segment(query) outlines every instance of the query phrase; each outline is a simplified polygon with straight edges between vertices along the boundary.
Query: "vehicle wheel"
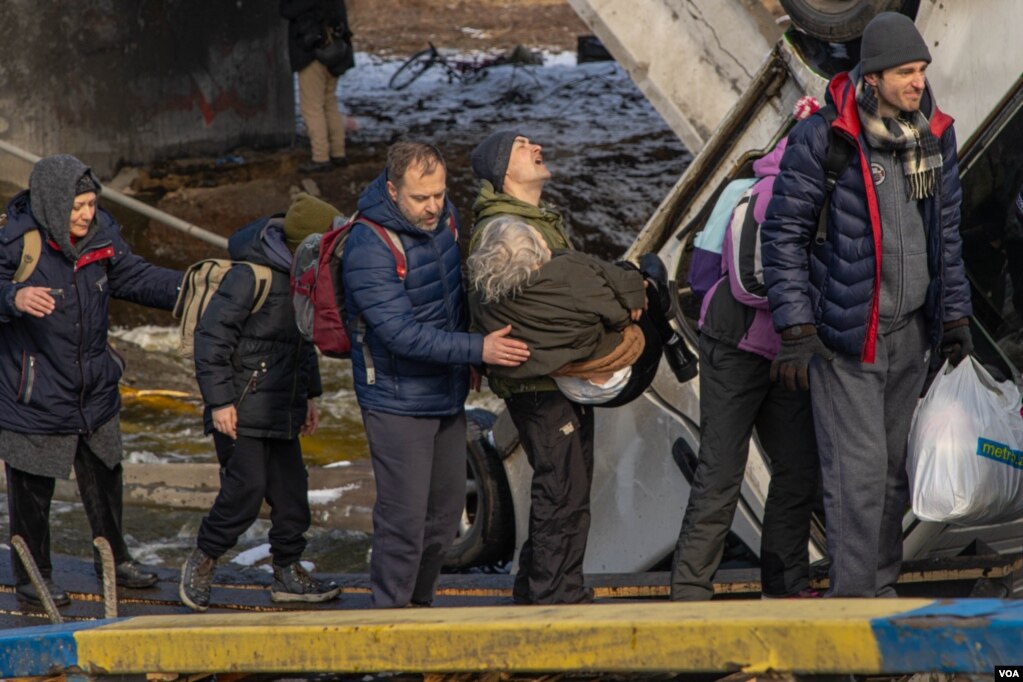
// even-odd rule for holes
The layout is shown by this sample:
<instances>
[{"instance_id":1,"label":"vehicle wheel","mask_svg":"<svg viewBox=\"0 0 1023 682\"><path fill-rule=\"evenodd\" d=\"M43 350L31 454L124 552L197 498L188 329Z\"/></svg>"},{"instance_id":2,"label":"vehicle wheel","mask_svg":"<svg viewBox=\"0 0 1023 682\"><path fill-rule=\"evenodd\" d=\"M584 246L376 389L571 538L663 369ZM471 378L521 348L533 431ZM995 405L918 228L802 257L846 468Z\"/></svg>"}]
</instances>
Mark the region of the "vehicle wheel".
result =
<instances>
[{"instance_id":1,"label":"vehicle wheel","mask_svg":"<svg viewBox=\"0 0 1023 682\"><path fill-rule=\"evenodd\" d=\"M511 494L499 454L485 437L496 419L494 415L483 410L467 410L467 477L466 500L458 534L445 559L445 567L459 569L502 562L510 558L514 550L514 515Z\"/></svg>"},{"instance_id":2,"label":"vehicle wheel","mask_svg":"<svg viewBox=\"0 0 1023 682\"><path fill-rule=\"evenodd\" d=\"M780 0L781 4L794 24L808 34L818 39L830 42L846 42L859 37L869 21L878 13L886 11L898 11L906 4L906 0Z\"/></svg>"},{"instance_id":3,"label":"vehicle wheel","mask_svg":"<svg viewBox=\"0 0 1023 682\"><path fill-rule=\"evenodd\" d=\"M430 47L415 54L404 63L397 70L391 77L388 84L390 88L397 90L401 90L407 87L418 78L435 63L437 56L435 50Z\"/></svg>"}]
</instances>

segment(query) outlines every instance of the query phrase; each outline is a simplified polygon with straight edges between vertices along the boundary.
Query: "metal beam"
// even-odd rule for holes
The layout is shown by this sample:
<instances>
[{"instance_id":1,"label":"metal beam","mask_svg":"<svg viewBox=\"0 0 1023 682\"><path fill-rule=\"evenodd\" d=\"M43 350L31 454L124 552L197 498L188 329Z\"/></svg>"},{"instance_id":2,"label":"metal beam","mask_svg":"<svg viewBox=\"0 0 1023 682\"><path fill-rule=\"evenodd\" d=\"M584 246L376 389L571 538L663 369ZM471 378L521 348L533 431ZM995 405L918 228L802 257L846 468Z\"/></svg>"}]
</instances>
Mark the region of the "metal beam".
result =
<instances>
[{"instance_id":1,"label":"metal beam","mask_svg":"<svg viewBox=\"0 0 1023 682\"><path fill-rule=\"evenodd\" d=\"M574 9L603 43L694 156L700 151L713 131L745 91L756 71L782 33L760 3L736 0L568 0Z\"/></svg>"},{"instance_id":2,"label":"metal beam","mask_svg":"<svg viewBox=\"0 0 1023 682\"><path fill-rule=\"evenodd\" d=\"M107 186L103 186L101 190L102 197L179 231L223 249L227 250L227 239L196 225L187 222L131 197L125 195ZM41 157L0 139L0 150L8 153L29 163L35 164Z\"/></svg>"}]
</instances>

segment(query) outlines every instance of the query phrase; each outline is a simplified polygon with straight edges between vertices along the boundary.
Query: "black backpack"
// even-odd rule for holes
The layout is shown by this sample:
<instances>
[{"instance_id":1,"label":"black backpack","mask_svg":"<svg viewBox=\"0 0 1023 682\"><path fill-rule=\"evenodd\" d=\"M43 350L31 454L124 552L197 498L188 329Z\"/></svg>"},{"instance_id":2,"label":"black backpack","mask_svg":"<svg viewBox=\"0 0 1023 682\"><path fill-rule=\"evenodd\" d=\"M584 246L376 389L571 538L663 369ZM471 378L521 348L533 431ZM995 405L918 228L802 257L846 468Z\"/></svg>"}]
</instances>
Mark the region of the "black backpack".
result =
<instances>
[{"instance_id":1,"label":"black backpack","mask_svg":"<svg viewBox=\"0 0 1023 682\"><path fill-rule=\"evenodd\" d=\"M837 134L831 124L837 119L837 111L832 104L817 110L816 115L820 115L827 122L829 141L825 166L825 198L821 208L814 244L819 246L827 242L827 224L830 205L836 183L839 176L848 166L856 151L851 141L842 134Z\"/></svg>"}]
</instances>

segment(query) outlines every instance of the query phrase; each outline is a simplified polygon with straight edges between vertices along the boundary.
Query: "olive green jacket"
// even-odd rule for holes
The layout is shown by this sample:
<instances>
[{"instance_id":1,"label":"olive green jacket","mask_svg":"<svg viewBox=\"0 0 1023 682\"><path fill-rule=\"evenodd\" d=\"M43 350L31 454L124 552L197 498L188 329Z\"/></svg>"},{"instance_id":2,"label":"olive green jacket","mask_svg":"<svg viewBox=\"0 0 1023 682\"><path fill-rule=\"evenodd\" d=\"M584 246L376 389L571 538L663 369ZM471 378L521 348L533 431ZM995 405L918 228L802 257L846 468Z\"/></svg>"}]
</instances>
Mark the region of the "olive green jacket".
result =
<instances>
[{"instance_id":1,"label":"olive green jacket","mask_svg":"<svg viewBox=\"0 0 1023 682\"><path fill-rule=\"evenodd\" d=\"M473 206L474 217L469 249L469 254L473 253L478 245L480 237L487 224L502 215L519 218L539 231L552 251L573 248L566 233L562 216L550 207L529 204L507 194L497 192L489 181L484 180L478 196ZM499 396L503 398L515 393L558 390L554 380L543 376L512 379L489 375L488 380L491 389ZM474 318L473 325L477 326Z\"/></svg>"}]
</instances>

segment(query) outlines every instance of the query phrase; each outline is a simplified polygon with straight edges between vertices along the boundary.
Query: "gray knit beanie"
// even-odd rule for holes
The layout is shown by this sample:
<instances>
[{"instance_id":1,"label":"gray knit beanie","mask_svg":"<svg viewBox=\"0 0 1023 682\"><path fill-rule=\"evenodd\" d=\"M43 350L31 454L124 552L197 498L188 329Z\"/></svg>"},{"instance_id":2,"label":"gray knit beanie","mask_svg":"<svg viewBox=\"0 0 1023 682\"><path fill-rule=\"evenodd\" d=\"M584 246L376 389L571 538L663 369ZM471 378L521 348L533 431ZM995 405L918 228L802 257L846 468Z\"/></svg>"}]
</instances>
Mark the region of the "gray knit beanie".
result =
<instances>
[{"instance_id":1,"label":"gray knit beanie","mask_svg":"<svg viewBox=\"0 0 1023 682\"><path fill-rule=\"evenodd\" d=\"M521 133L510 131L499 131L491 134L471 152L471 164L473 171L477 178L490 181L494 187L499 192L503 190L503 181L506 174L511 152L515 140Z\"/></svg>"},{"instance_id":2,"label":"gray knit beanie","mask_svg":"<svg viewBox=\"0 0 1023 682\"><path fill-rule=\"evenodd\" d=\"M886 69L917 61L924 61L930 63L932 59L926 44L914 23L908 16L895 12L884 12L877 15L871 20L863 31L860 50L860 70L862 74L878 73Z\"/></svg>"}]
</instances>

